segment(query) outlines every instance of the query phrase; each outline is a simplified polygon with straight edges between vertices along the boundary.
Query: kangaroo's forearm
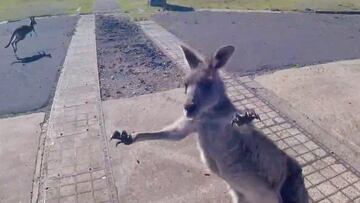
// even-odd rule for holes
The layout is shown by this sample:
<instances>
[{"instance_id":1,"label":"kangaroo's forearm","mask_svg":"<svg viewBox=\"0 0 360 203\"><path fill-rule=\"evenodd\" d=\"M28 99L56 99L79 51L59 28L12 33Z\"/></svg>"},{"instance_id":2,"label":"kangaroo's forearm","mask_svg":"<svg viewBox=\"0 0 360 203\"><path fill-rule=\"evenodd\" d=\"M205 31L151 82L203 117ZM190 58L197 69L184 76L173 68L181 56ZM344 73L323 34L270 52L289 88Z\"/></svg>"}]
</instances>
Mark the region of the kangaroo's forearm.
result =
<instances>
[{"instance_id":1,"label":"kangaroo's forearm","mask_svg":"<svg viewBox=\"0 0 360 203\"><path fill-rule=\"evenodd\" d=\"M161 132L145 133L140 133L135 135L133 139L135 139L132 141L137 142L151 140L170 140L175 141L180 140L186 136L180 132L174 131L159 131Z\"/></svg>"}]
</instances>

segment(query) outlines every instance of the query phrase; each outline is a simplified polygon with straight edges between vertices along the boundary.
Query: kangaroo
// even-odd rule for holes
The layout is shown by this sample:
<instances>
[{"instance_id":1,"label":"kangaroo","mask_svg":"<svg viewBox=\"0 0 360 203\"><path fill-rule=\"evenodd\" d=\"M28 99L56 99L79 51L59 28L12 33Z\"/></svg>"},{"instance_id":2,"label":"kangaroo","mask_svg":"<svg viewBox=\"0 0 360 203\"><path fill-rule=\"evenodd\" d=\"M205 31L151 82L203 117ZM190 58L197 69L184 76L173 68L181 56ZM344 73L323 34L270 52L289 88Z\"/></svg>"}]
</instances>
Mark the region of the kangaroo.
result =
<instances>
[{"instance_id":1,"label":"kangaroo","mask_svg":"<svg viewBox=\"0 0 360 203\"><path fill-rule=\"evenodd\" d=\"M37 24L34 17L30 17L30 25L24 25L16 29L13 33L8 44L4 47L7 48L10 46L11 43L14 53L16 54L17 50L17 43L25 38L29 33L34 32L36 35L36 32L34 26L35 25Z\"/></svg>"},{"instance_id":2,"label":"kangaroo","mask_svg":"<svg viewBox=\"0 0 360 203\"><path fill-rule=\"evenodd\" d=\"M297 162L282 151L250 122L246 119L234 126L232 121L234 116L239 112L227 96L223 82L219 75L219 69L225 66L235 50L234 46L224 46L219 49L209 58L203 58L193 50L185 46L181 46L187 62L191 69L185 80L185 92L187 96L184 106L184 114L181 118L171 125L158 132L137 133L129 136L126 132L115 131L110 139L118 139L118 143L131 144L142 141L159 139L168 140L180 140L192 133L197 133L198 143L201 158L212 172L216 174L224 180L230 188L230 193L234 202L251 203L308 203L308 194L305 188L301 168Z\"/></svg>"}]
</instances>

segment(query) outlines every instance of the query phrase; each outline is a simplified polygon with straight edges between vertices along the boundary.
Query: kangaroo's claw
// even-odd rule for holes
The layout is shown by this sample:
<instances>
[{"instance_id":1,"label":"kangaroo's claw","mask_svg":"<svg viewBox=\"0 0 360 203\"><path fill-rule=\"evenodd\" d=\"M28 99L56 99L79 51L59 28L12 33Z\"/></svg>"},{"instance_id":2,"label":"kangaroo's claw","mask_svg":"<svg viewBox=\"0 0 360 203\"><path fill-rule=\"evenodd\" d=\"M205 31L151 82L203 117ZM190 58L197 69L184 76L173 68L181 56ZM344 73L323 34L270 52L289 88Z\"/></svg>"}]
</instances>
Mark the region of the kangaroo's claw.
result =
<instances>
[{"instance_id":1,"label":"kangaroo's claw","mask_svg":"<svg viewBox=\"0 0 360 203\"><path fill-rule=\"evenodd\" d=\"M254 111L256 110L251 109L247 109L242 113L235 113L235 115L232 121L232 125L233 127L235 123L238 126L240 126L244 124L252 122L255 118L256 119L261 121L260 116Z\"/></svg>"},{"instance_id":2,"label":"kangaroo's claw","mask_svg":"<svg viewBox=\"0 0 360 203\"><path fill-rule=\"evenodd\" d=\"M250 109L245 111L247 112L245 113L247 117L251 118L252 119L256 119L261 121L260 116L256 113L254 109Z\"/></svg>"},{"instance_id":3,"label":"kangaroo's claw","mask_svg":"<svg viewBox=\"0 0 360 203\"><path fill-rule=\"evenodd\" d=\"M122 131L121 134L119 131L115 131L112 136L110 140L115 139L119 140L116 144L116 148L120 143L124 143L125 145L129 145L133 143L133 139L131 135L127 134L127 132L126 131Z\"/></svg>"}]
</instances>

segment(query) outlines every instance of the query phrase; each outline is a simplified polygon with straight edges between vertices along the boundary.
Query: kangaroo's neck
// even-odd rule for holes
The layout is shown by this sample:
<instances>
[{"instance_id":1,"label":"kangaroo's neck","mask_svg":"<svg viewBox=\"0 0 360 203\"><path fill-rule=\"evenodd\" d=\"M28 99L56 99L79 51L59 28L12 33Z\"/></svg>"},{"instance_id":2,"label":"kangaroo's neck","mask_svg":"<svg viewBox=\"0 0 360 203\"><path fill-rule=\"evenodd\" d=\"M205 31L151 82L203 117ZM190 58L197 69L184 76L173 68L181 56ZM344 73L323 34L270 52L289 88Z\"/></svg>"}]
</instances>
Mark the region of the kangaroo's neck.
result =
<instances>
[{"instance_id":1,"label":"kangaroo's neck","mask_svg":"<svg viewBox=\"0 0 360 203\"><path fill-rule=\"evenodd\" d=\"M230 100L225 94L212 109L215 113L227 114L230 113L234 112L236 109Z\"/></svg>"}]
</instances>

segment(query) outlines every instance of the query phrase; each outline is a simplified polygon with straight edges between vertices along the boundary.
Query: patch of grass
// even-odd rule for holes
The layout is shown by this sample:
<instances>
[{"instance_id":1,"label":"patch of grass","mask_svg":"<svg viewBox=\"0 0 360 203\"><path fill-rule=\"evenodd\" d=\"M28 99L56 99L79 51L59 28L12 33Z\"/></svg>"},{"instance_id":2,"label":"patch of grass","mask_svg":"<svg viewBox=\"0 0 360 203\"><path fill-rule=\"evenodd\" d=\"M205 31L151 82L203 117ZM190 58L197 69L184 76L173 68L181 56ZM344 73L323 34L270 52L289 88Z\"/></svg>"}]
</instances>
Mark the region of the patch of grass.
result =
<instances>
[{"instance_id":1,"label":"patch of grass","mask_svg":"<svg viewBox=\"0 0 360 203\"><path fill-rule=\"evenodd\" d=\"M169 0L168 3L192 7L197 8L215 8L224 9L261 10L297 10L302 11L306 9L321 10L332 10L336 11L347 10L360 10L360 0L195 0Z\"/></svg>"},{"instance_id":2,"label":"patch of grass","mask_svg":"<svg viewBox=\"0 0 360 203\"><path fill-rule=\"evenodd\" d=\"M167 3L170 4L182 6L192 7L196 9L202 8L219 9L251 10L273 10L296 11L303 11L307 9L318 10L331 10L335 11L348 10L360 10L360 0L168 0ZM120 6L123 12L124 12L136 20L141 20L149 18L151 15L157 13L163 9L156 7L149 7L146 0L119 0Z\"/></svg>"},{"instance_id":3,"label":"patch of grass","mask_svg":"<svg viewBox=\"0 0 360 203\"><path fill-rule=\"evenodd\" d=\"M81 7L80 13L87 13L92 12L93 4L95 0L0 0L0 21L7 20L15 20L25 18L31 16L53 15L64 14L71 14L76 13L78 8Z\"/></svg>"},{"instance_id":4,"label":"patch of grass","mask_svg":"<svg viewBox=\"0 0 360 203\"><path fill-rule=\"evenodd\" d=\"M121 11L128 15L136 21L142 20L146 20L147 19L152 15L162 10L162 8L158 7L150 7L147 2L149 1L145 0L119 0L119 4Z\"/></svg>"}]
</instances>

